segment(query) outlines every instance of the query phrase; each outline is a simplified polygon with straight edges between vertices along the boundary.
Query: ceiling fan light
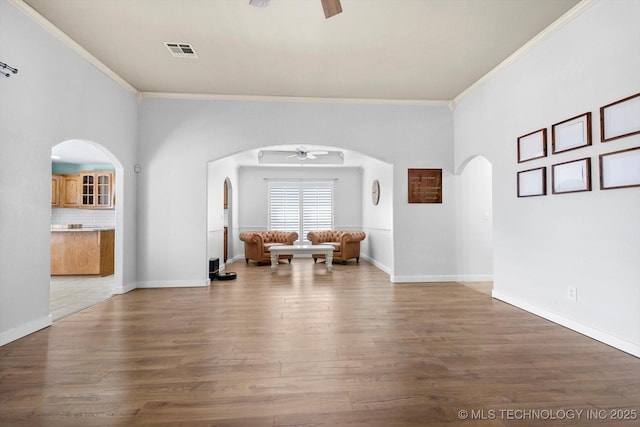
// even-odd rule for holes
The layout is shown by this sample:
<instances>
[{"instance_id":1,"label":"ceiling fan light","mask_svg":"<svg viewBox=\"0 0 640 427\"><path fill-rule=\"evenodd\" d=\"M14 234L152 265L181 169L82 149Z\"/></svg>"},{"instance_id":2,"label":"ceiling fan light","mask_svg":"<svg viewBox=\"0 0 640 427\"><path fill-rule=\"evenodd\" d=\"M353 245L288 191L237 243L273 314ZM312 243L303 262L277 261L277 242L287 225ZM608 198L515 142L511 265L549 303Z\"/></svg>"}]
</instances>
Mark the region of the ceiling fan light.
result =
<instances>
[{"instance_id":1,"label":"ceiling fan light","mask_svg":"<svg viewBox=\"0 0 640 427\"><path fill-rule=\"evenodd\" d=\"M249 4L253 6L260 7L264 8L265 7L269 5L269 1L271 0L249 0Z\"/></svg>"}]
</instances>

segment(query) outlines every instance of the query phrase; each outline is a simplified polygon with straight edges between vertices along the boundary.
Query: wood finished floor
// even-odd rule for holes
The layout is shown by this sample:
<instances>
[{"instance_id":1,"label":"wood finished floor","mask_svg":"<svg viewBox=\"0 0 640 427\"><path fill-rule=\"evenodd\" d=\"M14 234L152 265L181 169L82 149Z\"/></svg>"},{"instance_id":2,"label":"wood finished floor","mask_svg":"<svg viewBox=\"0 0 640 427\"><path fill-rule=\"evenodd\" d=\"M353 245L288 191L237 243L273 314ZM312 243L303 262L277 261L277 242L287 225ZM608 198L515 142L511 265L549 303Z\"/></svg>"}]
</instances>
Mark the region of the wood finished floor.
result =
<instances>
[{"instance_id":1,"label":"wood finished floor","mask_svg":"<svg viewBox=\"0 0 640 427\"><path fill-rule=\"evenodd\" d=\"M304 259L281 265L273 276L268 266L245 265L244 260L227 267L239 274L236 281L213 281L211 288L145 289L119 295L58 321L51 327L0 347L0 426L115 426L148 425L218 426L510 426L596 425L637 426L639 422L611 420L610 409L640 410L640 360L636 358L496 300L468 286L454 283L391 284L387 275L367 263L339 265L329 274L323 266ZM575 411L573 419L519 419L531 414L562 416L562 410ZM460 411L467 410L470 418L462 419Z\"/></svg>"}]
</instances>

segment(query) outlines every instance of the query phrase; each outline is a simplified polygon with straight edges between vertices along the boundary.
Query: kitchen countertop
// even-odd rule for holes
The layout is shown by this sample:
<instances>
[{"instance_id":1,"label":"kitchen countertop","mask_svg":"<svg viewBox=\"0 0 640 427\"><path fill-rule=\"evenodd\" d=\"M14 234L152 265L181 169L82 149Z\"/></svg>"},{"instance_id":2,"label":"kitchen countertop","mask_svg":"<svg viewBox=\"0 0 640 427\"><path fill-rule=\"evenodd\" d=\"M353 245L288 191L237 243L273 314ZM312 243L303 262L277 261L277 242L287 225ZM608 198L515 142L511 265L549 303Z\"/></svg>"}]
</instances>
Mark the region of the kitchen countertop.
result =
<instances>
[{"instance_id":1,"label":"kitchen countertop","mask_svg":"<svg viewBox=\"0 0 640 427\"><path fill-rule=\"evenodd\" d=\"M51 226L51 232L83 232L102 231L115 230L115 226L91 226L83 227L67 228L55 227Z\"/></svg>"}]
</instances>

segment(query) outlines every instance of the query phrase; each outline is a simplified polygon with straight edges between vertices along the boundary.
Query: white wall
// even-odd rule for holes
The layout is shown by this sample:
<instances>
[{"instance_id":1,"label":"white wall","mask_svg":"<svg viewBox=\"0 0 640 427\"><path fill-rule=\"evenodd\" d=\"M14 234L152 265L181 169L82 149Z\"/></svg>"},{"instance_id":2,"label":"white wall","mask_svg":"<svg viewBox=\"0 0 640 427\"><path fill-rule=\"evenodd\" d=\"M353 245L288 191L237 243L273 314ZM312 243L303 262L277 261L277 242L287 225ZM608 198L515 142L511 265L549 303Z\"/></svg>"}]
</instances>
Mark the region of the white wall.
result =
<instances>
[{"instance_id":1,"label":"white wall","mask_svg":"<svg viewBox=\"0 0 640 427\"><path fill-rule=\"evenodd\" d=\"M361 244L361 256L389 274L393 273L393 217L394 195L394 177L392 165L375 159L370 159L363 165L362 182L362 229L367 233L367 237ZM378 180L380 187L380 193L378 205L373 205L371 195L373 180Z\"/></svg>"},{"instance_id":2,"label":"white wall","mask_svg":"<svg viewBox=\"0 0 640 427\"><path fill-rule=\"evenodd\" d=\"M58 143L71 139L83 139L95 142L106 148L122 163L124 170L118 200L123 206L123 247L122 288L135 288L135 206L136 182L133 170L136 154L136 103L133 95L127 92L6 1L0 1L0 44L1 60L19 69L18 73L2 80L0 87L0 158L4 161L0 173L0 345L25 335L50 324L49 311L50 249L50 202L51 148Z\"/></svg>"},{"instance_id":3,"label":"white wall","mask_svg":"<svg viewBox=\"0 0 640 427\"><path fill-rule=\"evenodd\" d=\"M418 123L405 123L401 125L407 133L407 137L390 139L387 143L394 152L393 163L394 200L393 221L394 265L391 280L395 282L419 282L452 281L457 280L456 262L455 231L456 193L459 179L455 175L453 165L453 113L446 107L431 110L429 117L425 117ZM408 204L408 168L442 168L442 204ZM379 156L383 161L387 159Z\"/></svg>"},{"instance_id":4,"label":"white wall","mask_svg":"<svg viewBox=\"0 0 640 427\"><path fill-rule=\"evenodd\" d=\"M459 176L459 189L457 197L457 211L456 241L457 251L456 256L458 280L465 281L493 281L493 246L492 237L493 233L492 194L492 167L488 160L480 155L472 159L465 165Z\"/></svg>"},{"instance_id":5,"label":"white wall","mask_svg":"<svg viewBox=\"0 0 640 427\"><path fill-rule=\"evenodd\" d=\"M599 107L640 91L640 2L633 0L608 0L598 2L459 102L455 115L455 157L457 166L478 153L487 157L493 165L494 231L494 296L570 327L636 355L640 354L640 188L599 190L598 154L640 146L640 134L603 144L599 137ZM520 136L586 112L593 113L593 146L521 164L516 163L516 140ZM553 164L589 156L593 161L592 176L594 189L590 192L556 195L526 198L516 198L516 171ZM568 286L577 287L577 303L566 297Z\"/></svg>"},{"instance_id":6,"label":"white wall","mask_svg":"<svg viewBox=\"0 0 640 427\"><path fill-rule=\"evenodd\" d=\"M408 280L450 277L455 273L455 243L451 238L455 228L453 166L453 113L445 106L402 106L311 103L186 100L146 98L139 105L139 160L143 167L139 182L139 217L145 219L138 227L138 280L143 283L172 283L176 285L201 285L207 280L204 262L207 244L206 186L207 182L207 163L247 149L286 144L300 144L341 147L370 155L394 166L393 186L394 222L394 267L399 278ZM431 167L444 169L445 201L442 205L407 206L407 171L408 167ZM238 204L242 210L261 207L251 198ZM370 183L366 183L366 194L370 192Z\"/></svg>"}]
</instances>

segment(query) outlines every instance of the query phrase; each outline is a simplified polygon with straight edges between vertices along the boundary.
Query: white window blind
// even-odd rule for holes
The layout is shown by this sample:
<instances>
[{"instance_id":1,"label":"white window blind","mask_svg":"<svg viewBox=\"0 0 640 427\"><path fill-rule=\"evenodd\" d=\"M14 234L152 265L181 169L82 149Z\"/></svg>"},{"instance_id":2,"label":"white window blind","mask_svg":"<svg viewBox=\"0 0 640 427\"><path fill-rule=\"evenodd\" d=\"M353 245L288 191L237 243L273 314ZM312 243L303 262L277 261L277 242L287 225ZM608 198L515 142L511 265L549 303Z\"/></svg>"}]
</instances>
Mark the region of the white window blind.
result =
<instances>
[{"instance_id":1,"label":"white window blind","mask_svg":"<svg viewBox=\"0 0 640 427\"><path fill-rule=\"evenodd\" d=\"M275 185L269 185L269 229L273 229L287 231L294 231L299 232L300 228L300 193L299 188L286 187Z\"/></svg>"},{"instance_id":2,"label":"white window blind","mask_svg":"<svg viewBox=\"0 0 640 427\"><path fill-rule=\"evenodd\" d=\"M302 235L306 240L307 232L315 230L325 230L332 229L333 222L332 207L332 187L309 187L305 186L302 190L303 195L302 224Z\"/></svg>"},{"instance_id":3,"label":"white window blind","mask_svg":"<svg viewBox=\"0 0 640 427\"><path fill-rule=\"evenodd\" d=\"M269 186L269 229L274 229L298 232L300 241L306 239L307 233L313 230L324 230L333 228L333 182L302 182L298 183L284 182L280 183L272 182Z\"/></svg>"}]
</instances>

